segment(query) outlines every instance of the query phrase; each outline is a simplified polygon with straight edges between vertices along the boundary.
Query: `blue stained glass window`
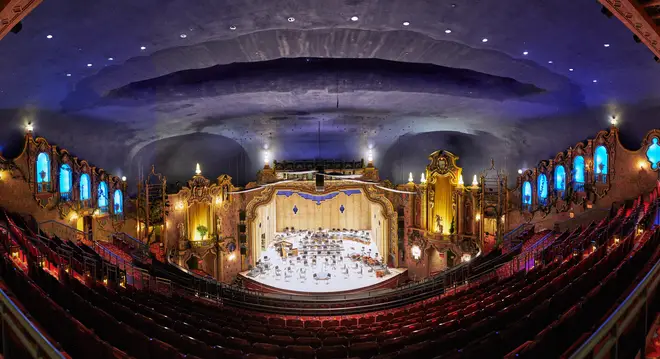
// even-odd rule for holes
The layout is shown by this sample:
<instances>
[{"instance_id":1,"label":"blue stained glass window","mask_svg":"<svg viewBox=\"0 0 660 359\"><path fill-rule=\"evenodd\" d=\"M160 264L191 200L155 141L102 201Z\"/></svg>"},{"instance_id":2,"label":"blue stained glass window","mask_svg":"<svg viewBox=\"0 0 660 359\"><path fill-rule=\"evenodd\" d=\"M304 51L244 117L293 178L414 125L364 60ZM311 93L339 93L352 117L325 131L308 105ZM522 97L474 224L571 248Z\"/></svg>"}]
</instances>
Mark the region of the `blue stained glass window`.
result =
<instances>
[{"instance_id":1,"label":"blue stained glass window","mask_svg":"<svg viewBox=\"0 0 660 359\"><path fill-rule=\"evenodd\" d=\"M543 200L547 199L548 195L547 180L547 178L545 174L540 174L538 177L538 181L537 185L538 195L539 200Z\"/></svg>"},{"instance_id":2,"label":"blue stained glass window","mask_svg":"<svg viewBox=\"0 0 660 359\"><path fill-rule=\"evenodd\" d=\"M123 212L123 195L121 190L115 190L114 193L113 197L114 211L115 214L119 214Z\"/></svg>"},{"instance_id":3,"label":"blue stained glass window","mask_svg":"<svg viewBox=\"0 0 660 359\"><path fill-rule=\"evenodd\" d=\"M555 190L559 191L563 191L565 190L566 180L566 175L565 171L564 166L560 165L555 168Z\"/></svg>"},{"instance_id":4,"label":"blue stained glass window","mask_svg":"<svg viewBox=\"0 0 660 359\"><path fill-rule=\"evenodd\" d=\"M608 155L607 151L605 147L601 145L597 147L595 152L594 171L597 174L608 174Z\"/></svg>"},{"instance_id":5,"label":"blue stained glass window","mask_svg":"<svg viewBox=\"0 0 660 359\"><path fill-rule=\"evenodd\" d=\"M652 143L648 148L646 154L648 160L651 164L652 169L657 169L660 162L660 146L658 143L659 141L657 137L656 137L652 139Z\"/></svg>"},{"instance_id":6,"label":"blue stained glass window","mask_svg":"<svg viewBox=\"0 0 660 359\"><path fill-rule=\"evenodd\" d=\"M532 188L530 182L526 181L525 181L523 185L522 192L522 200L523 205L531 205L532 201Z\"/></svg>"},{"instance_id":7,"label":"blue stained glass window","mask_svg":"<svg viewBox=\"0 0 660 359\"><path fill-rule=\"evenodd\" d=\"M585 169L585 165L583 156L577 156L574 160L573 165L573 169L574 173L573 178L575 182L580 183L584 183L585 179L584 171Z\"/></svg>"},{"instance_id":8,"label":"blue stained glass window","mask_svg":"<svg viewBox=\"0 0 660 359\"><path fill-rule=\"evenodd\" d=\"M71 167L67 164L63 164L60 168L59 180L60 194L62 199L66 200L70 200L70 194L72 186L72 172Z\"/></svg>"},{"instance_id":9,"label":"blue stained glass window","mask_svg":"<svg viewBox=\"0 0 660 359\"><path fill-rule=\"evenodd\" d=\"M80 200L89 200L91 195L90 190L90 179L89 175L85 173L81 175L80 180Z\"/></svg>"},{"instance_id":10,"label":"blue stained glass window","mask_svg":"<svg viewBox=\"0 0 660 359\"><path fill-rule=\"evenodd\" d=\"M50 183L50 160L47 154L42 152L38 155L36 165L37 183Z\"/></svg>"},{"instance_id":11,"label":"blue stained glass window","mask_svg":"<svg viewBox=\"0 0 660 359\"><path fill-rule=\"evenodd\" d=\"M107 212L108 208L109 197L108 196L108 187L106 182L101 182L98 187L98 205L99 209L103 212Z\"/></svg>"}]
</instances>

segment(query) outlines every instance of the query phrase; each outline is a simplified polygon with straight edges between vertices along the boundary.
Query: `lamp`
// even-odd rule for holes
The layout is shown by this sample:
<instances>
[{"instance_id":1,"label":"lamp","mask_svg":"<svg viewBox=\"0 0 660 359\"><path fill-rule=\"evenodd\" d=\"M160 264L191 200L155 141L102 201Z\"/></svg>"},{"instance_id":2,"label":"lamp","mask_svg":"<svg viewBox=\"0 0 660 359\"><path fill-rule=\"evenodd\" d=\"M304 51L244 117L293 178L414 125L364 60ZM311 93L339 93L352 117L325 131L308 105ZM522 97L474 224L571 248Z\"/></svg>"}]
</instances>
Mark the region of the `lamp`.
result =
<instances>
[{"instance_id":1,"label":"lamp","mask_svg":"<svg viewBox=\"0 0 660 359\"><path fill-rule=\"evenodd\" d=\"M463 187L464 185L464 180L462 174L460 174L458 180L458 185L459 187Z\"/></svg>"},{"instance_id":2,"label":"lamp","mask_svg":"<svg viewBox=\"0 0 660 359\"><path fill-rule=\"evenodd\" d=\"M411 249L411 254L413 258L413 259L418 260L421 258L421 254L422 254L421 248L417 245L413 245Z\"/></svg>"},{"instance_id":3,"label":"lamp","mask_svg":"<svg viewBox=\"0 0 660 359\"><path fill-rule=\"evenodd\" d=\"M475 217L475 219L478 223L479 220L480 222L481 216L478 212Z\"/></svg>"},{"instance_id":4,"label":"lamp","mask_svg":"<svg viewBox=\"0 0 660 359\"><path fill-rule=\"evenodd\" d=\"M201 175L201 170L199 162L198 164L197 162L196 167L195 174L197 175Z\"/></svg>"},{"instance_id":5,"label":"lamp","mask_svg":"<svg viewBox=\"0 0 660 359\"><path fill-rule=\"evenodd\" d=\"M373 163L373 153L372 149L369 149L368 154L368 163Z\"/></svg>"},{"instance_id":6,"label":"lamp","mask_svg":"<svg viewBox=\"0 0 660 359\"><path fill-rule=\"evenodd\" d=\"M612 126L616 126L618 122L618 120L617 120L615 115L612 115L610 121L610 122Z\"/></svg>"},{"instance_id":7,"label":"lamp","mask_svg":"<svg viewBox=\"0 0 660 359\"><path fill-rule=\"evenodd\" d=\"M413 183L413 175L411 171L409 174L408 181L409 183Z\"/></svg>"},{"instance_id":8,"label":"lamp","mask_svg":"<svg viewBox=\"0 0 660 359\"><path fill-rule=\"evenodd\" d=\"M264 151L264 167L268 167L270 162L270 155L269 151Z\"/></svg>"},{"instance_id":9,"label":"lamp","mask_svg":"<svg viewBox=\"0 0 660 359\"><path fill-rule=\"evenodd\" d=\"M27 125L25 127L26 131L29 132L33 132L34 128L35 127L31 124L33 123L27 123Z\"/></svg>"},{"instance_id":10,"label":"lamp","mask_svg":"<svg viewBox=\"0 0 660 359\"><path fill-rule=\"evenodd\" d=\"M477 179L477 175L474 175L473 177L472 186L476 187L480 184L479 183Z\"/></svg>"},{"instance_id":11,"label":"lamp","mask_svg":"<svg viewBox=\"0 0 660 359\"><path fill-rule=\"evenodd\" d=\"M126 176L122 176L121 179L123 182L126 182L127 179Z\"/></svg>"},{"instance_id":12,"label":"lamp","mask_svg":"<svg viewBox=\"0 0 660 359\"><path fill-rule=\"evenodd\" d=\"M426 182L425 174L423 173L421 174L420 183L425 184Z\"/></svg>"}]
</instances>

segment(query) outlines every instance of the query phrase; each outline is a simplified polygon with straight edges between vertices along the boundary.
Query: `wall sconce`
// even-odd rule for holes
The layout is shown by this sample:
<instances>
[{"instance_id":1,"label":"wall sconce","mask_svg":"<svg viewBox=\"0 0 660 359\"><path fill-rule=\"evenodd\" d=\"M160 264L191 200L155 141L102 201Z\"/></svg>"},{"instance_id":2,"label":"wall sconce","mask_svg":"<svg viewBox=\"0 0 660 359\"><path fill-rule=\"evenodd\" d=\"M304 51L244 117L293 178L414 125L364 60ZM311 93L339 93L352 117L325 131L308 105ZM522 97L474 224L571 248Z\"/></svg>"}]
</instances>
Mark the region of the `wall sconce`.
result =
<instances>
[{"instance_id":1,"label":"wall sconce","mask_svg":"<svg viewBox=\"0 0 660 359\"><path fill-rule=\"evenodd\" d=\"M78 216L76 212L72 212L70 216L70 220L72 221L76 221L78 218Z\"/></svg>"},{"instance_id":2,"label":"wall sconce","mask_svg":"<svg viewBox=\"0 0 660 359\"><path fill-rule=\"evenodd\" d=\"M610 124L613 126L617 126L618 122L618 120L617 120L615 115L612 115L610 120Z\"/></svg>"},{"instance_id":3,"label":"wall sconce","mask_svg":"<svg viewBox=\"0 0 660 359\"><path fill-rule=\"evenodd\" d=\"M474 175L473 177L472 186L476 187L480 184L479 183L477 179L477 175Z\"/></svg>"},{"instance_id":4,"label":"wall sconce","mask_svg":"<svg viewBox=\"0 0 660 359\"><path fill-rule=\"evenodd\" d=\"M423 172L421 175L420 182L421 184L425 184L426 182L425 174Z\"/></svg>"},{"instance_id":5,"label":"wall sconce","mask_svg":"<svg viewBox=\"0 0 660 359\"><path fill-rule=\"evenodd\" d=\"M642 160L639 160L638 162L638 166L640 170L645 170L646 166L646 161Z\"/></svg>"},{"instance_id":6,"label":"wall sconce","mask_svg":"<svg viewBox=\"0 0 660 359\"><path fill-rule=\"evenodd\" d=\"M236 257L235 253L231 253L228 257L229 262L230 261L234 261Z\"/></svg>"},{"instance_id":7,"label":"wall sconce","mask_svg":"<svg viewBox=\"0 0 660 359\"><path fill-rule=\"evenodd\" d=\"M467 254L463 254L461 260L463 262L469 262L471 259L471 255L466 253Z\"/></svg>"},{"instance_id":8,"label":"wall sconce","mask_svg":"<svg viewBox=\"0 0 660 359\"><path fill-rule=\"evenodd\" d=\"M413 245L411 249L411 254L413 258L413 259L418 260L421 258L422 253L421 248L417 245Z\"/></svg>"},{"instance_id":9,"label":"wall sconce","mask_svg":"<svg viewBox=\"0 0 660 359\"><path fill-rule=\"evenodd\" d=\"M475 219L478 223L479 220L480 222L481 216L478 212L475 217Z\"/></svg>"},{"instance_id":10,"label":"wall sconce","mask_svg":"<svg viewBox=\"0 0 660 359\"><path fill-rule=\"evenodd\" d=\"M506 218L506 216L504 215L501 216L501 221L504 222Z\"/></svg>"},{"instance_id":11,"label":"wall sconce","mask_svg":"<svg viewBox=\"0 0 660 359\"><path fill-rule=\"evenodd\" d=\"M522 174L523 172L523 170L522 169L518 169L518 174Z\"/></svg>"},{"instance_id":12,"label":"wall sconce","mask_svg":"<svg viewBox=\"0 0 660 359\"><path fill-rule=\"evenodd\" d=\"M126 182L127 179L126 176L122 176L121 179L123 182Z\"/></svg>"},{"instance_id":13,"label":"wall sconce","mask_svg":"<svg viewBox=\"0 0 660 359\"><path fill-rule=\"evenodd\" d=\"M413 183L413 175L411 171L409 174L408 181L409 183Z\"/></svg>"},{"instance_id":14,"label":"wall sconce","mask_svg":"<svg viewBox=\"0 0 660 359\"><path fill-rule=\"evenodd\" d=\"M270 160L270 152L268 151L264 151L264 166L269 166Z\"/></svg>"},{"instance_id":15,"label":"wall sconce","mask_svg":"<svg viewBox=\"0 0 660 359\"><path fill-rule=\"evenodd\" d=\"M33 132L34 128L35 127L31 124L33 123L27 123L25 127L26 131L29 132Z\"/></svg>"},{"instance_id":16,"label":"wall sconce","mask_svg":"<svg viewBox=\"0 0 660 359\"><path fill-rule=\"evenodd\" d=\"M195 174L197 175L201 175L201 169L199 163L197 163L196 166Z\"/></svg>"},{"instance_id":17,"label":"wall sconce","mask_svg":"<svg viewBox=\"0 0 660 359\"><path fill-rule=\"evenodd\" d=\"M368 162L371 163L373 162L373 153L372 149L369 149L368 154Z\"/></svg>"},{"instance_id":18,"label":"wall sconce","mask_svg":"<svg viewBox=\"0 0 660 359\"><path fill-rule=\"evenodd\" d=\"M216 197L215 203L217 204L221 204L222 202L222 198L223 197L220 196Z\"/></svg>"},{"instance_id":19,"label":"wall sconce","mask_svg":"<svg viewBox=\"0 0 660 359\"><path fill-rule=\"evenodd\" d=\"M180 201L176 203L175 208L177 210L182 210L184 209L184 205L182 201Z\"/></svg>"},{"instance_id":20,"label":"wall sconce","mask_svg":"<svg viewBox=\"0 0 660 359\"><path fill-rule=\"evenodd\" d=\"M619 244L619 240L620 241L618 237L615 237L614 239L614 243L617 244Z\"/></svg>"},{"instance_id":21,"label":"wall sconce","mask_svg":"<svg viewBox=\"0 0 660 359\"><path fill-rule=\"evenodd\" d=\"M459 177L458 181L458 185L459 187L463 187L464 186L464 182L462 174L460 174Z\"/></svg>"}]
</instances>

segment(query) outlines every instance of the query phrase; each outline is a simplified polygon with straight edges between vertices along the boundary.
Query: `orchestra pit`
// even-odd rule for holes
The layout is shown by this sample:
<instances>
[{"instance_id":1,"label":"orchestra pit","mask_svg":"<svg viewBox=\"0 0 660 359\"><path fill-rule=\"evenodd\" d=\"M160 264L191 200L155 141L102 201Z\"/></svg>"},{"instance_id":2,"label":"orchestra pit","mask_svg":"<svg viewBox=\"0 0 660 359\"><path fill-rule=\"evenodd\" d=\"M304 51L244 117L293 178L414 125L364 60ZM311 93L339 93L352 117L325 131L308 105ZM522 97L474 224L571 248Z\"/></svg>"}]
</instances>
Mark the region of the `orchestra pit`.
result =
<instances>
[{"instance_id":1,"label":"orchestra pit","mask_svg":"<svg viewBox=\"0 0 660 359\"><path fill-rule=\"evenodd\" d=\"M660 358L660 110L660 2L653 0L530 1L426 0L203 0L81 1L4 0L0 2L0 351L2 358L194 359L587 358Z\"/></svg>"}]
</instances>

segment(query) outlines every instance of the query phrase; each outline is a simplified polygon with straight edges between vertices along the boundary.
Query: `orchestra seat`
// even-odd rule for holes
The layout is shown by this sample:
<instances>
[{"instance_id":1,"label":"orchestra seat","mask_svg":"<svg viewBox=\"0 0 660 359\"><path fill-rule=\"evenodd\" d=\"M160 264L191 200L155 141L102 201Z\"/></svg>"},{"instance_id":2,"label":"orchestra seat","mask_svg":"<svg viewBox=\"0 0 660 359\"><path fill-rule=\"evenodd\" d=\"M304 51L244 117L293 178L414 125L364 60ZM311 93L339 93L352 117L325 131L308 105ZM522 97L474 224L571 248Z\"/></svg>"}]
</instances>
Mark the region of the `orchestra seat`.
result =
<instances>
[{"instance_id":1,"label":"orchestra seat","mask_svg":"<svg viewBox=\"0 0 660 359\"><path fill-rule=\"evenodd\" d=\"M346 358L348 355L348 351L347 346L343 345L324 345L316 351L317 359L335 359Z\"/></svg>"},{"instance_id":2,"label":"orchestra seat","mask_svg":"<svg viewBox=\"0 0 660 359\"><path fill-rule=\"evenodd\" d=\"M285 357L295 359L304 359L313 358L315 355L315 349L308 345L289 345L284 348Z\"/></svg>"}]
</instances>

